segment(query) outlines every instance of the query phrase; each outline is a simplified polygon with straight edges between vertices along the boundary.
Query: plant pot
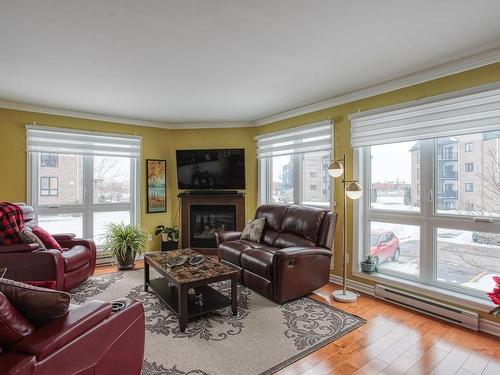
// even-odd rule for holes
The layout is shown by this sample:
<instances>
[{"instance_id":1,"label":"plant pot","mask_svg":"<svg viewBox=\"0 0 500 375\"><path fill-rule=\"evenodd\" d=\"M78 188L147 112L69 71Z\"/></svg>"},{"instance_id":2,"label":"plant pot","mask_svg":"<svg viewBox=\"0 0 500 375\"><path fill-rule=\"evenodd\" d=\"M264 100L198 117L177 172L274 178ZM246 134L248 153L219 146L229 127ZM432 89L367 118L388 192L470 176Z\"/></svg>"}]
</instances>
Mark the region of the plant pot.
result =
<instances>
[{"instance_id":1,"label":"plant pot","mask_svg":"<svg viewBox=\"0 0 500 375\"><path fill-rule=\"evenodd\" d=\"M134 268L135 264L135 253L134 255L131 251L127 251L125 259L118 255L115 256L116 263L119 270L129 270Z\"/></svg>"},{"instance_id":2,"label":"plant pot","mask_svg":"<svg viewBox=\"0 0 500 375\"><path fill-rule=\"evenodd\" d=\"M360 264L361 266L361 270L364 272L371 273L375 272L375 270L376 264L372 263L365 263L361 262Z\"/></svg>"},{"instance_id":3,"label":"plant pot","mask_svg":"<svg viewBox=\"0 0 500 375\"><path fill-rule=\"evenodd\" d=\"M169 241L169 237L168 233L161 233L162 239L163 242L167 242Z\"/></svg>"},{"instance_id":4,"label":"plant pot","mask_svg":"<svg viewBox=\"0 0 500 375\"><path fill-rule=\"evenodd\" d=\"M162 241L162 243L161 250L164 251L177 250L178 248L178 241L174 241L170 240L168 241Z\"/></svg>"}]
</instances>

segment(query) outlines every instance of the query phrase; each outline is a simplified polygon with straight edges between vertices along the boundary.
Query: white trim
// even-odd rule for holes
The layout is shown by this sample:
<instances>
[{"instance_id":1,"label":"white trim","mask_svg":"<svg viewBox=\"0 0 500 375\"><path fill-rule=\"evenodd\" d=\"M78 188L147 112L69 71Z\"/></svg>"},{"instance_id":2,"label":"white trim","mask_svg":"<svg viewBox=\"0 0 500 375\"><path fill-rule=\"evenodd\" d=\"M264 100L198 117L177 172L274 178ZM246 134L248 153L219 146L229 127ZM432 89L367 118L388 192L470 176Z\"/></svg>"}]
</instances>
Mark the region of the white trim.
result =
<instances>
[{"instance_id":1,"label":"white trim","mask_svg":"<svg viewBox=\"0 0 500 375\"><path fill-rule=\"evenodd\" d=\"M346 283L347 287L352 289L369 295L374 296L374 286L373 286L356 281L347 278ZM335 275L331 274L330 277L330 282L338 285L342 285L342 277Z\"/></svg>"},{"instance_id":2,"label":"white trim","mask_svg":"<svg viewBox=\"0 0 500 375\"><path fill-rule=\"evenodd\" d=\"M479 331L490 334L495 336L500 337L500 323L489 320L483 318L479 318ZM349 279L347 279L347 286L353 290L367 294L374 297L374 291L375 287L373 286ZM338 276L334 275L330 275L330 282L338 285L342 285L342 278ZM362 275L357 274L356 276L360 277L361 276L367 278L368 275L364 274ZM464 304L463 306L475 309L478 308ZM390 284L380 280L375 281L380 282L383 284L391 285ZM401 287L410 292L412 291L404 286L398 285ZM456 301L448 300L444 300L444 302L448 302L459 303ZM481 309L477 309L480 311L485 311L487 310ZM442 297L437 299L443 300Z\"/></svg>"},{"instance_id":3,"label":"white trim","mask_svg":"<svg viewBox=\"0 0 500 375\"><path fill-rule=\"evenodd\" d=\"M479 331L487 333L495 336L500 337L500 323L495 322L490 320L487 320L483 318L479 318Z\"/></svg>"},{"instance_id":4,"label":"white trim","mask_svg":"<svg viewBox=\"0 0 500 375\"><path fill-rule=\"evenodd\" d=\"M45 114L100 121L145 127L150 127L166 129L194 129L217 128L230 128L255 127L256 125L251 122L214 122L210 121L204 122L162 122L143 120L85 112L68 110L60 108L48 107L9 101L0 100L0 109L6 109Z\"/></svg>"},{"instance_id":5,"label":"white trim","mask_svg":"<svg viewBox=\"0 0 500 375\"><path fill-rule=\"evenodd\" d=\"M260 126L332 107L348 103L400 89L473 69L500 62L500 47L498 47L487 51L424 70L376 85L342 95L323 101L273 115L254 121L255 126Z\"/></svg>"}]
</instances>

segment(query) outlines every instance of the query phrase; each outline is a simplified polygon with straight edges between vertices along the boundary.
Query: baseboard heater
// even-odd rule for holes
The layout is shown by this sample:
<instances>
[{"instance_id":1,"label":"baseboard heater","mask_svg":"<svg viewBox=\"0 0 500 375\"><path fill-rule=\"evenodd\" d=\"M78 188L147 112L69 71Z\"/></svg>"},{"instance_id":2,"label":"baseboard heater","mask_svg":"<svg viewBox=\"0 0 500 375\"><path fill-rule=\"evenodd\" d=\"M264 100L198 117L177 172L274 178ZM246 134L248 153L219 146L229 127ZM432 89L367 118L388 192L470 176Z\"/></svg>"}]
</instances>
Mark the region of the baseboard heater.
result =
<instances>
[{"instance_id":1,"label":"baseboard heater","mask_svg":"<svg viewBox=\"0 0 500 375\"><path fill-rule=\"evenodd\" d=\"M465 310L439 302L424 297L418 296L392 288L380 285L376 285L374 294L376 298L402 306L445 321L465 327L473 330L478 331L479 327L479 317L477 313Z\"/></svg>"}]
</instances>

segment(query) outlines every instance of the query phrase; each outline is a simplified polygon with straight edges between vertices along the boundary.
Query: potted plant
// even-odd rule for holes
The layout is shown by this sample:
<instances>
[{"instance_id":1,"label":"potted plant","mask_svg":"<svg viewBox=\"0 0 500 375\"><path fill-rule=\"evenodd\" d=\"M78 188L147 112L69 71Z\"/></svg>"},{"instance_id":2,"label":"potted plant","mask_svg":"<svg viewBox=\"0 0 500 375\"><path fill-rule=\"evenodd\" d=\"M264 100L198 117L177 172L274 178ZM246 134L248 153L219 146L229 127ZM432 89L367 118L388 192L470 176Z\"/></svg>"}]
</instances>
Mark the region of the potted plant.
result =
<instances>
[{"instance_id":1,"label":"potted plant","mask_svg":"<svg viewBox=\"0 0 500 375\"><path fill-rule=\"evenodd\" d=\"M363 272L372 273L377 271L377 264L376 259L373 255L368 255L364 257L364 258L360 264L361 264L361 269Z\"/></svg>"},{"instance_id":2,"label":"potted plant","mask_svg":"<svg viewBox=\"0 0 500 375\"><path fill-rule=\"evenodd\" d=\"M157 226L155 231L155 235L162 234L162 251L165 251L178 249L179 231L178 227L175 225L171 227L166 226L162 225Z\"/></svg>"},{"instance_id":3,"label":"potted plant","mask_svg":"<svg viewBox=\"0 0 500 375\"><path fill-rule=\"evenodd\" d=\"M145 252L147 241L147 235L143 230L136 226L131 224L127 225L123 223L117 224L112 223L107 226L107 230L105 235L104 248L110 251L117 264L119 270L128 270L134 268L136 256Z\"/></svg>"}]
</instances>

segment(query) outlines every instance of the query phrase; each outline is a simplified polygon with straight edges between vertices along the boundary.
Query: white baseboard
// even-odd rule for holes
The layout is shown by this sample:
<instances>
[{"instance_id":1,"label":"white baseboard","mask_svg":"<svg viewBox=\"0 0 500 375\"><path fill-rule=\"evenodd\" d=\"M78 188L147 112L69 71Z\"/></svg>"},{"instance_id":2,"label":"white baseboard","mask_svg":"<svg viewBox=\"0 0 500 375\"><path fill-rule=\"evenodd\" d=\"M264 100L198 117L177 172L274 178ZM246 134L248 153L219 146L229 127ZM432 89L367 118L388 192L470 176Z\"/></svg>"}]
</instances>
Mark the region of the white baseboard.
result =
<instances>
[{"instance_id":1,"label":"white baseboard","mask_svg":"<svg viewBox=\"0 0 500 375\"><path fill-rule=\"evenodd\" d=\"M479 318L479 331L490 334L495 336L500 337L500 323L489 320L483 318ZM347 279L346 283L348 288L373 296L374 294L374 286L369 285L356 281ZM342 278L338 276L334 275L330 275L330 282L335 284L342 285Z\"/></svg>"},{"instance_id":2,"label":"white baseboard","mask_svg":"<svg viewBox=\"0 0 500 375\"><path fill-rule=\"evenodd\" d=\"M373 296L374 294L374 286L369 285L356 281L347 279L346 283L348 288ZM334 283L335 284L342 285L342 278L338 276L334 275L330 275L330 282Z\"/></svg>"}]
</instances>

